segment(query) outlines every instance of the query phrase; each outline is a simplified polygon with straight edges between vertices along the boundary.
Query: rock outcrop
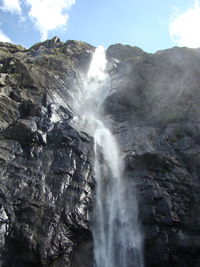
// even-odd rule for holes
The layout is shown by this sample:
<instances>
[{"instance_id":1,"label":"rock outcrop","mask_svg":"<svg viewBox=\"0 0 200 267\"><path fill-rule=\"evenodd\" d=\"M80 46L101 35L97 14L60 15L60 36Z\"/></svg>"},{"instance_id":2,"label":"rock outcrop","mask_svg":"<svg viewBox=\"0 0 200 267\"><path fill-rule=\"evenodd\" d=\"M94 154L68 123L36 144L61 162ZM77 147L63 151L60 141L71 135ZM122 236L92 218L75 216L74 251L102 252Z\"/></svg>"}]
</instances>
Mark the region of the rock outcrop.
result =
<instances>
[{"instance_id":1,"label":"rock outcrop","mask_svg":"<svg viewBox=\"0 0 200 267\"><path fill-rule=\"evenodd\" d=\"M94 47L83 42L74 41L60 42L59 38L55 38L37 44L27 50L22 47L6 43L0 43L0 211L0 266L24 267L33 266L45 266L58 267L62 266L75 267L93 266L93 244L90 221L95 191L93 139L85 133L78 130L74 126L71 106L72 94L81 84L81 75L87 73ZM107 55L109 62L110 84L110 94L104 104L104 115L112 120L112 128L118 139L124 156L125 168L125 178L132 187L137 189L140 221L144 236L144 255L146 267L196 267L200 265L200 180L199 176L200 156L200 119L199 113L200 93L200 50L177 47L152 54L148 54L139 48L117 44L108 48Z\"/></svg>"},{"instance_id":2,"label":"rock outcrop","mask_svg":"<svg viewBox=\"0 0 200 267\"><path fill-rule=\"evenodd\" d=\"M146 266L156 267L167 266L200 266L200 187L199 173L200 159L199 155L200 147L200 115L199 111L200 95L200 77L199 73L200 59L200 49L177 48L161 51L154 54L140 53L132 48L124 46L123 59L116 64L111 76L111 94L105 104L105 113L112 117L114 128L125 154L126 174L129 183L135 183L137 189L139 202L139 212L144 234L144 254ZM119 45L108 48L108 55L117 55L116 50ZM127 58L124 57L124 52L128 50L133 52L132 57L127 52ZM122 59L119 54L118 59ZM120 51L123 47L121 44Z\"/></svg>"},{"instance_id":3,"label":"rock outcrop","mask_svg":"<svg viewBox=\"0 0 200 267\"><path fill-rule=\"evenodd\" d=\"M89 228L89 219L92 206L93 190L95 184L93 174L93 140L85 133L76 131L70 124L72 114L67 103L68 99L67 94L77 81L79 73L78 68L83 62L82 54L91 54L93 47L84 43L71 41L64 44L55 39L38 44L27 50L14 45L1 43L0 52L1 73L0 96L1 100L0 107L0 126L1 130L0 139L0 167L1 171L0 180L0 232L1 240L0 244L1 266L69 266L76 266L76 260L72 252L77 250L87 242L87 247L92 246L92 238ZM92 256L88 257L92 263ZM85 62L84 67L89 63Z\"/></svg>"}]
</instances>

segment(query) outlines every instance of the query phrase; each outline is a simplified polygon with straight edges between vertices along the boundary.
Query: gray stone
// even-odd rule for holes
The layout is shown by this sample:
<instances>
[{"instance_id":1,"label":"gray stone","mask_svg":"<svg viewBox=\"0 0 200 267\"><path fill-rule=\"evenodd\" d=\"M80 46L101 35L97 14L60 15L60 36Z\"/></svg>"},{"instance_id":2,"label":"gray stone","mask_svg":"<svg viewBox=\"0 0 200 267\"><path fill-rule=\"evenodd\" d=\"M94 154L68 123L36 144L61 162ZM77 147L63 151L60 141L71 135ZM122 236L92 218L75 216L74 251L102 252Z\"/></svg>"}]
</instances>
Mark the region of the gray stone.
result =
<instances>
[{"instance_id":1,"label":"gray stone","mask_svg":"<svg viewBox=\"0 0 200 267\"><path fill-rule=\"evenodd\" d=\"M63 44L57 37L35 45L27 50L19 46L7 43L0 43L0 70L1 74L0 107L0 238L0 266L20 266L85 267L93 266L93 243L91 231L91 215L95 193L93 139L88 135L75 129L72 120L74 115L71 109L71 92L81 86L80 71L86 73L94 47L84 42L69 40ZM105 101L103 115L112 119L112 128L123 152L125 173L123 177L137 195L139 208L139 217L144 235L144 256L146 267L196 267L200 265L200 207L200 182L199 177L200 156L199 85L200 49L178 48L178 47L151 54L146 53L139 48L119 44L108 47L107 54L109 69L111 93Z\"/></svg>"}]
</instances>

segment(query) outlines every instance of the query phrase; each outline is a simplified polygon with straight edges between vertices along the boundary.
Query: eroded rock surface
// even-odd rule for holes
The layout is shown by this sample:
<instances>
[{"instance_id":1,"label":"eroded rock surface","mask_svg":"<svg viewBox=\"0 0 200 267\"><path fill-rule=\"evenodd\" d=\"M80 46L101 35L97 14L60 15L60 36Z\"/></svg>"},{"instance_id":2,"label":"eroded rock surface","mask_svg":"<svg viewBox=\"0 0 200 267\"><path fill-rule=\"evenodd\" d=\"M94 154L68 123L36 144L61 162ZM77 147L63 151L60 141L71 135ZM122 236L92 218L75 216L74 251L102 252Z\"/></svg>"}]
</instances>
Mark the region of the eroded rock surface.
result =
<instances>
[{"instance_id":1,"label":"eroded rock surface","mask_svg":"<svg viewBox=\"0 0 200 267\"><path fill-rule=\"evenodd\" d=\"M95 195L93 139L85 133L75 129L72 120L74 115L71 109L72 92L81 86L81 75L86 75L94 48L85 42L69 41L63 43L57 37L38 44L27 50L14 44L0 43L0 187L0 266L17 267L39 266L64 267L93 267L93 260L91 226L91 212ZM200 158L200 122L199 117L200 89L200 53L199 49L174 48L149 54L139 48L117 44L108 48L107 55L109 62L110 85L111 91L104 104L104 116L112 119L112 128L118 139L122 150L125 164L125 178L132 187L137 189L140 220L144 235L144 258L147 267L196 267L200 265L200 180L199 176Z\"/></svg>"},{"instance_id":2,"label":"eroded rock surface","mask_svg":"<svg viewBox=\"0 0 200 267\"><path fill-rule=\"evenodd\" d=\"M68 266L75 262L73 252L86 242L92 243L92 238L89 229L89 221L91 210L94 185L93 170L93 139L85 133L79 132L70 125L71 113L68 103L69 102L68 91L78 80L81 54L87 52L90 57L93 47L81 42L69 41L64 44L55 38L34 46L28 50L9 44L1 44L0 51L1 72L0 103L1 116L0 123L1 132L0 137L0 166L1 172L0 181L1 185L0 190L0 258L1 266Z\"/></svg>"},{"instance_id":3,"label":"eroded rock surface","mask_svg":"<svg viewBox=\"0 0 200 267\"><path fill-rule=\"evenodd\" d=\"M136 186L139 204L139 212L141 224L144 234L144 254L146 266L156 267L165 266L200 266L200 177L199 169L200 159L199 155L200 147L200 125L199 114L200 93L199 89L200 83L199 67L200 63L200 51L196 49L180 48L176 47L171 49L157 52L153 55L144 53L139 55L137 50L132 49L133 57L124 58L115 65L115 69L111 74L111 94L105 104L105 110L114 120L113 126L125 155L126 177L132 187ZM115 45L109 49L114 49L114 56L116 52ZM124 46L124 52L128 48ZM112 55L111 50L108 55Z\"/></svg>"}]
</instances>

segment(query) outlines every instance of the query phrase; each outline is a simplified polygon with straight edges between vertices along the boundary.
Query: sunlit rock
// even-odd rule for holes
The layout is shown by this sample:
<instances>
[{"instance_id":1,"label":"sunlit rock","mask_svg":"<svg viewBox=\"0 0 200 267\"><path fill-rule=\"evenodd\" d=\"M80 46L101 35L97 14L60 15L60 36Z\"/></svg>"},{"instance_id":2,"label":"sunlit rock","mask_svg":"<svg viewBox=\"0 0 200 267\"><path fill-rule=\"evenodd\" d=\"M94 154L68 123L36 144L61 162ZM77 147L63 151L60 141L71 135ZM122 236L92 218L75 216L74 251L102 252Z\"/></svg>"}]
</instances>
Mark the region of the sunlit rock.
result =
<instances>
[{"instance_id":1,"label":"sunlit rock","mask_svg":"<svg viewBox=\"0 0 200 267\"><path fill-rule=\"evenodd\" d=\"M93 129L88 132L84 131L88 124L89 114L85 115L81 122L73 107L81 100L79 94L84 82L95 48L87 43L76 41L61 42L56 37L27 49L9 43L0 43L0 174L0 261L2 266L49 266L92 267L94 263L93 242L91 217L96 197L96 184L94 173L95 160L94 155L94 140L91 136ZM149 54L136 47L117 44L107 49L109 91L94 103L96 108L103 107L100 114L106 127L110 129L118 144L124 163L124 178L130 189L134 186L138 202L138 213L144 245L144 266L149 267L190 267L199 266L200 262L199 252L200 248L200 184L199 180L200 170L200 124L199 117L200 54L198 49L174 48ZM136 202L131 202L128 206L132 217ZM81 116L86 109L85 102L81 102ZM91 79L90 84L94 88L94 83ZM109 157L114 152L110 149ZM95 106L88 105L89 110ZM134 255L131 251L129 259Z\"/></svg>"}]
</instances>

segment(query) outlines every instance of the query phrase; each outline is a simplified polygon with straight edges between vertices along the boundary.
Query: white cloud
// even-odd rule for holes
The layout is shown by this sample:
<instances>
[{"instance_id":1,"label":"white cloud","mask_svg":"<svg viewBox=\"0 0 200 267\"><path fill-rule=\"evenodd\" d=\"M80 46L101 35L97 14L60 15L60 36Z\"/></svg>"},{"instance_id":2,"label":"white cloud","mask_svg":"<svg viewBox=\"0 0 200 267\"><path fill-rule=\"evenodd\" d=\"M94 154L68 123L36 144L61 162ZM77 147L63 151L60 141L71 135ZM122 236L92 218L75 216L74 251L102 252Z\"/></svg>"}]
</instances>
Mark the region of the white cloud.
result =
<instances>
[{"instance_id":1,"label":"white cloud","mask_svg":"<svg viewBox=\"0 0 200 267\"><path fill-rule=\"evenodd\" d=\"M28 14L33 21L36 28L36 29L40 31L42 41L46 39L47 39L49 30L54 30L60 27L66 26L67 22L68 22L69 16L67 12L73 4L75 4L76 0L25 0L28 5L30 6L30 10Z\"/></svg>"},{"instance_id":2,"label":"white cloud","mask_svg":"<svg viewBox=\"0 0 200 267\"><path fill-rule=\"evenodd\" d=\"M3 42L10 42L11 44L11 41L9 37L7 36L0 30L0 41Z\"/></svg>"},{"instance_id":3,"label":"white cloud","mask_svg":"<svg viewBox=\"0 0 200 267\"><path fill-rule=\"evenodd\" d=\"M169 28L169 32L172 39L177 45L181 46L185 46L189 47L194 48L200 47L200 36L199 32L200 26L200 1L196 0L193 4L193 6L184 12L180 13L181 12L176 12L173 16L170 22Z\"/></svg>"},{"instance_id":4,"label":"white cloud","mask_svg":"<svg viewBox=\"0 0 200 267\"><path fill-rule=\"evenodd\" d=\"M17 13L21 13L21 9L20 2L19 0L3 0L2 3L3 4L0 8L4 11L6 12Z\"/></svg>"}]
</instances>

